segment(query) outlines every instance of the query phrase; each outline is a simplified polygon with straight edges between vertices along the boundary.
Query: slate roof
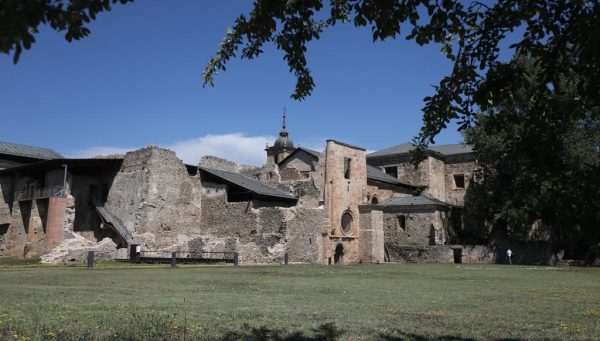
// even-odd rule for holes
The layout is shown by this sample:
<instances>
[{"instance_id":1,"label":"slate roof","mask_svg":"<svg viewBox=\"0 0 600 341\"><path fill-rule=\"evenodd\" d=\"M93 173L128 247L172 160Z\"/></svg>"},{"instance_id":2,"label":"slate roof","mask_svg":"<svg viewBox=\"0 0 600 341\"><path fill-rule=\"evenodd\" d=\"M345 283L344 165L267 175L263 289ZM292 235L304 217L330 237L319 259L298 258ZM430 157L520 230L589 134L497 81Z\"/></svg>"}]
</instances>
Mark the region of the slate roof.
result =
<instances>
[{"instance_id":1,"label":"slate roof","mask_svg":"<svg viewBox=\"0 0 600 341\"><path fill-rule=\"evenodd\" d=\"M10 155L30 158L46 160L52 159L63 158L63 156L52 149L32 146L17 144L6 142L0 141L0 154Z\"/></svg>"},{"instance_id":2,"label":"slate roof","mask_svg":"<svg viewBox=\"0 0 600 341\"><path fill-rule=\"evenodd\" d=\"M388 155L401 154L409 153L411 151L415 149L415 148L414 144L410 143L404 143L393 146L374 152L367 155L367 157L386 156Z\"/></svg>"},{"instance_id":3,"label":"slate roof","mask_svg":"<svg viewBox=\"0 0 600 341\"><path fill-rule=\"evenodd\" d=\"M296 148L304 151L318 158L320 157L321 152L306 148L302 147L300 147Z\"/></svg>"},{"instance_id":4,"label":"slate roof","mask_svg":"<svg viewBox=\"0 0 600 341\"><path fill-rule=\"evenodd\" d=\"M297 200L297 198L289 194L268 186L259 181L247 177L241 174L214 168L204 167L200 166L199 169L223 180L229 182L246 189L259 195L278 198L288 200Z\"/></svg>"},{"instance_id":5,"label":"slate roof","mask_svg":"<svg viewBox=\"0 0 600 341\"><path fill-rule=\"evenodd\" d=\"M281 165L289 159L290 159L300 151L304 151L318 160L320 156L321 153L317 151L302 147L298 147L291 153L282 160L278 162L278 165Z\"/></svg>"},{"instance_id":6,"label":"slate roof","mask_svg":"<svg viewBox=\"0 0 600 341\"><path fill-rule=\"evenodd\" d=\"M437 199L424 196L410 196L408 197L393 197L389 199L382 203L383 206L409 206L430 205L439 205L449 207L450 205L444 202Z\"/></svg>"},{"instance_id":7,"label":"slate roof","mask_svg":"<svg viewBox=\"0 0 600 341\"><path fill-rule=\"evenodd\" d=\"M383 172L377 168L367 164L367 178L373 180L396 185L407 186L414 188L416 187L407 183L403 182L396 178L390 175Z\"/></svg>"},{"instance_id":8,"label":"slate roof","mask_svg":"<svg viewBox=\"0 0 600 341\"><path fill-rule=\"evenodd\" d=\"M446 145L432 146L429 149L440 153L444 155L453 155L460 154L469 153L473 152L473 149L471 145L463 144L450 144Z\"/></svg>"},{"instance_id":9,"label":"slate roof","mask_svg":"<svg viewBox=\"0 0 600 341\"><path fill-rule=\"evenodd\" d=\"M473 152L472 146L465 144L449 144L445 145L431 146L427 149L429 150L442 155L446 156L469 153ZM410 152L415 149L414 144L410 143L404 143L390 147L371 153L366 156L369 158L373 157L386 156L400 154L406 154Z\"/></svg>"}]
</instances>

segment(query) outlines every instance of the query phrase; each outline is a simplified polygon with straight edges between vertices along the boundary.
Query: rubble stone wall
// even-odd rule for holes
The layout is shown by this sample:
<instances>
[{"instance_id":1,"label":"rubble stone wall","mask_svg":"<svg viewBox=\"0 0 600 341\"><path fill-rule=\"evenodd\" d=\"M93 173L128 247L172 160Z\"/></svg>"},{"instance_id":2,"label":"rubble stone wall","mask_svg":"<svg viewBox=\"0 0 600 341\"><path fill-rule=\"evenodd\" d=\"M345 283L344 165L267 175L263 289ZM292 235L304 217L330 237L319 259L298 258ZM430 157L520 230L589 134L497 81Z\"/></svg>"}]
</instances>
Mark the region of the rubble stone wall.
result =
<instances>
[{"instance_id":1,"label":"rubble stone wall","mask_svg":"<svg viewBox=\"0 0 600 341\"><path fill-rule=\"evenodd\" d=\"M443 244L445 241L445 235L444 224L446 223L447 213L436 209L423 207L419 208L400 210L393 212L384 212L383 219L383 227L385 239L385 244L390 254L391 259L397 258L401 249L406 246L423 247L423 246ZM404 216L405 228L401 228L401 217Z\"/></svg>"},{"instance_id":2,"label":"rubble stone wall","mask_svg":"<svg viewBox=\"0 0 600 341\"><path fill-rule=\"evenodd\" d=\"M113 215L127 228L129 232L141 234L149 232L158 235L164 234L166 238L161 240L161 246L172 245L174 236L179 233L192 233L197 232L201 206L201 188L199 176L189 176L184 164L172 151L151 146L126 154L121 168L115 177L109 192L105 208Z\"/></svg>"},{"instance_id":3,"label":"rubble stone wall","mask_svg":"<svg viewBox=\"0 0 600 341\"><path fill-rule=\"evenodd\" d=\"M447 163L444 166L446 194L444 201L450 204L460 206L464 206L464 199L467 189L470 184L476 166L475 162L463 162L460 160L456 160L462 162ZM457 188L455 183L454 176L456 174L464 174L464 188Z\"/></svg>"}]
</instances>

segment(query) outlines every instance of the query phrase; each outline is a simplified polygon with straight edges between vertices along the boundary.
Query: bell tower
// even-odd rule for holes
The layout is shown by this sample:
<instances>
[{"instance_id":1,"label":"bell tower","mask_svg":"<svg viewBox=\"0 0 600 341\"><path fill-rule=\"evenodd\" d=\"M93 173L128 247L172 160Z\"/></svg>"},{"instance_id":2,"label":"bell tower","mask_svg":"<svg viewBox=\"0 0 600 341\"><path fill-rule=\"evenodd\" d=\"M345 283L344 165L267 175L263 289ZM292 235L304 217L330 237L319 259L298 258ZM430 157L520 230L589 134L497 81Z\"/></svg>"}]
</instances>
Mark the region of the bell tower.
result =
<instances>
[{"instance_id":1,"label":"bell tower","mask_svg":"<svg viewBox=\"0 0 600 341\"><path fill-rule=\"evenodd\" d=\"M279 133L279 137L275 141L273 146L267 146L265 150L267 153L267 164L277 164L290 154L295 148L293 142L289 137L288 131L286 129L286 107L283 108L283 113L282 128Z\"/></svg>"}]
</instances>

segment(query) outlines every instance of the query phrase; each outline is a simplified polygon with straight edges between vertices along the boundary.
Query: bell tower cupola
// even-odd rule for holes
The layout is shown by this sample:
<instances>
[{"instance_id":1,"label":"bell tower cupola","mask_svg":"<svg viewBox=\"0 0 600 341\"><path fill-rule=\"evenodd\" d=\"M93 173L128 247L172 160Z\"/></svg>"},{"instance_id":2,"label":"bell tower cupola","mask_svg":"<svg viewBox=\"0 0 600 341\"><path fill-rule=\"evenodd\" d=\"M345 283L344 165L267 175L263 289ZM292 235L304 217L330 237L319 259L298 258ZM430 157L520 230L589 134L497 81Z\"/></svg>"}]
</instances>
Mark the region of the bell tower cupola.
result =
<instances>
[{"instance_id":1,"label":"bell tower cupola","mask_svg":"<svg viewBox=\"0 0 600 341\"><path fill-rule=\"evenodd\" d=\"M283 113L282 128L279 133L279 137L275 140L274 145L266 148L267 156L267 164L277 164L290 154L291 152L295 150L294 144L290 137L286 128L286 109L284 106Z\"/></svg>"}]
</instances>

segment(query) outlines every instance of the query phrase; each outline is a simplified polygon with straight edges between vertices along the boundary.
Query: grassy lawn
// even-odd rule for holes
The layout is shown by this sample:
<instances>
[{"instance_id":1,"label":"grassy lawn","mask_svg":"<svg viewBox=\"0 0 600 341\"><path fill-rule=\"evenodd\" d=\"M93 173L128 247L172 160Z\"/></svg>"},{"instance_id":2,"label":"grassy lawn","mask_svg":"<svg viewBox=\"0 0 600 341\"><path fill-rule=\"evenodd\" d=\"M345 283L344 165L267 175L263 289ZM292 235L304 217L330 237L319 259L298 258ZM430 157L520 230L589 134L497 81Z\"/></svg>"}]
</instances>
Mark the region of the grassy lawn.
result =
<instances>
[{"instance_id":1,"label":"grassy lawn","mask_svg":"<svg viewBox=\"0 0 600 341\"><path fill-rule=\"evenodd\" d=\"M600 339L600 269L483 265L394 264L335 267L301 266L244 266L182 267L172 270L164 266L113 266L104 264L91 271L81 267L0 267L0 339L149 339L209 339L246 340L269 339L281 340L352 339L409 340L530 339Z\"/></svg>"}]
</instances>

